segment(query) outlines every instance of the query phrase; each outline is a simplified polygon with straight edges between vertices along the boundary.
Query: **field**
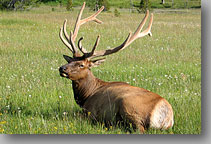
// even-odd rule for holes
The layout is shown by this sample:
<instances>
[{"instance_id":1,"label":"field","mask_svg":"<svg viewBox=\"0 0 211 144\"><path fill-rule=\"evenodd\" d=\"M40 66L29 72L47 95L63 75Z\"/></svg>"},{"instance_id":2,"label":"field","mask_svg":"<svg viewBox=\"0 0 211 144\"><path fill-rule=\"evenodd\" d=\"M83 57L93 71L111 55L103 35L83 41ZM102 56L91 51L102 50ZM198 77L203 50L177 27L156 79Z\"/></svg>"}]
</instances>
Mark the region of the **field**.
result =
<instances>
[{"instance_id":1,"label":"field","mask_svg":"<svg viewBox=\"0 0 211 144\"><path fill-rule=\"evenodd\" d=\"M77 15L77 10L70 12L66 12L64 8L57 7L58 11L52 11L51 7L40 7L27 12L0 12L0 133L11 134L118 134L128 134L120 127L115 127L106 128L103 123L93 123L83 116L81 108L75 103L71 86L71 81L60 77L57 68L66 63L62 56L64 54L71 54L59 39L59 29L62 25L65 18L68 18L68 30L72 29ZM201 19L200 10L188 10L181 13L154 13L154 21L152 31L153 37L145 37L136 41L130 46L122 51L112 55L108 56L106 62L100 66L92 69L95 76L106 81L122 81L127 82L134 86L142 87L151 91L157 93L167 99L174 109L174 115L175 123L172 129L165 131L150 129L145 133L150 134L201 134ZM121 13L121 17L115 17L113 13L103 13L97 17L105 22L101 26L91 22L82 26L79 33L78 38L84 36L83 46L88 49L92 47L98 34L102 35L98 50L116 46L120 44L126 37L129 31L134 31L140 21L144 15L135 13ZM88 16L91 12L87 9L83 16ZM138 134L138 131L134 131L133 134Z\"/></svg>"}]
</instances>

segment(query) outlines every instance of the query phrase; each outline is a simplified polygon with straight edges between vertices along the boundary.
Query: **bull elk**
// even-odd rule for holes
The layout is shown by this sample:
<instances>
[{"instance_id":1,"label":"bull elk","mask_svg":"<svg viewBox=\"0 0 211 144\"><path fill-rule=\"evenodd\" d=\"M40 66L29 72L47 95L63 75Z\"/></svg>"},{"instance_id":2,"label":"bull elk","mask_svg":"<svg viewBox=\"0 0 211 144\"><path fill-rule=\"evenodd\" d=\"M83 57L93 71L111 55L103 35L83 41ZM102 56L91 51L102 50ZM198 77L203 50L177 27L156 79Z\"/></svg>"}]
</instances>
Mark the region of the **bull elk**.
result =
<instances>
[{"instance_id":1,"label":"bull elk","mask_svg":"<svg viewBox=\"0 0 211 144\"><path fill-rule=\"evenodd\" d=\"M114 121L118 122L122 121L126 121L125 125L126 124L132 124L133 128L139 129L141 133L145 133L143 132L150 127L161 129L167 129L173 126L174 121L173 118L173 111L171 105L163 98L157 94L149 91L142 88L132 86L124 82L106 82L95 77L91 71L91 67L97 66L105 60L105 56L112 54L124 49L129 45L135 40L144 36L149 35L151 36L151 28L153 20L153 13L151 16L148 27L142 33L141 31L149 15L149 11L147 11L145 16L139 25L136 31L132 34L130 33L122 44L114 48L100 51L95 51L100 39L100 36L98 36L94 45L90 53L82 46L83 36L78 41L77 48L75 43L76 39L80 26L90 21L94 21L100 24L103 22L96 18L105 7L102 7L94 14L86 18L81 19L82 14L85 7L85 2L80 11L75 24L74 31L71 31L69 36L66 30L66 26L67 20L64 21L63 27L61 27L59 35L61 40L73 54L72 58L63 54L64 58L68 63L64 65L59 68L60 75L69 79L72 80L72 86L74 94L74 98L77 104L90 114L91 112L91 117L97 120L102 120L110 124Z\"/></svg>"}]
</instances>

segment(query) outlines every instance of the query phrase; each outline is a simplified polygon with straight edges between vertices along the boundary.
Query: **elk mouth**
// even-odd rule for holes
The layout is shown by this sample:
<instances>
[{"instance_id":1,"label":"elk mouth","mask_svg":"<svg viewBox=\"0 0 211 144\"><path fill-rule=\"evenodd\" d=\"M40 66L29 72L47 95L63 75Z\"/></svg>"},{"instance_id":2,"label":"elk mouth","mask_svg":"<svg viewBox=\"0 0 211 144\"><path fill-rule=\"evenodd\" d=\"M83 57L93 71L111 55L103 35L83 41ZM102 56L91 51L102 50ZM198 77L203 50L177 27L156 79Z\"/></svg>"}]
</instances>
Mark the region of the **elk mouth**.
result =
<instances>
[{"instance_id":1,"label":"elk mouth","mask_svg":"<svg viewBox=\"0 0 211 144\"><path fill-rule=\"evenodd\" d=\"M63 69L63 67L61 67L59 68L60 76L63 77L69 78L68 72L67 74Z\"/></svg>"},{"instance_id":2,"label":"elk mouth","mask_svg":"<svg viewBox=\"0 0 211 144\"><path fill-rule=\"evenodd\" d=\"M63 72L60 72L60 76L63 77L69 78L68 74Z\"/></svg>"}]
</instances>

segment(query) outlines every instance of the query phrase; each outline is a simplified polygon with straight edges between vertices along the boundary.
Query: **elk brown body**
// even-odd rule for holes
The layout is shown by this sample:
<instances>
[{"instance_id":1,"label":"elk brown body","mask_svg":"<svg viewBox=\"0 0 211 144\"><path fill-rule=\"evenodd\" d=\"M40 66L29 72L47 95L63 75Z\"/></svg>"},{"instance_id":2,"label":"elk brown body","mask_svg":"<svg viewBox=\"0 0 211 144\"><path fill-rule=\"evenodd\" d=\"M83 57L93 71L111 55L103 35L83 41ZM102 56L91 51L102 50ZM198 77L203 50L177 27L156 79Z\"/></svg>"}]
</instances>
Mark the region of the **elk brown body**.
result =
<instances>
[{"instance_id":1,"label":"elk brown body","mask_svg":"<svg viewBox=\"0 0 211 144\"><path fill-rule=\"evenodd\" d=\"M85 19L81 20L81 16L85 6L85 2L82 7L76 22L74 33L71 32L70 36L67 35L66 28L66 19L60 33L60 37L63 43L70 49L73 54L73 57L71 57L64 55L65 60L68 62L66 65L61 66L59 70L62 77L66 77L72 80L72 85L75 99L77 104L81 107L87 112L89 112L92 118L98 121L104 121L107 123L112 124L119 121L124 121L127 123L131 123L134 128L138 128L142 134L147 128L151 127L159 129L167 129L173 126L174 121L173 118L173 111L171 105L163 98L159 95L142 88L132 86L124 82L106 82L99 79L95 77L91 71L91 67L96 66L102 63L106 59L102 58L97 58L104 56L109 55L123 49L133 42L136 39L147 35L151 35L151 29L153 18L152 14L150 20L149 25L146 30L140 33L148 17L148 11L144 18L133 35L129 34L125 41L121 45L114 48L103 51L99 51L95 52L100 37L98 36L93 48L91 52L87 52L85 48L83 48L81 42L83 38L79 39L78 43L78 49L77 49L74 43L79 29L81 25L89 21L94 21L98 23L103 23L95 17L105 8L103 7L95 14ZM83 54L82 57L78 50L79 48L80 52ZM63 32L65 37L63 37Z\"/></svg>"}]
</instances>

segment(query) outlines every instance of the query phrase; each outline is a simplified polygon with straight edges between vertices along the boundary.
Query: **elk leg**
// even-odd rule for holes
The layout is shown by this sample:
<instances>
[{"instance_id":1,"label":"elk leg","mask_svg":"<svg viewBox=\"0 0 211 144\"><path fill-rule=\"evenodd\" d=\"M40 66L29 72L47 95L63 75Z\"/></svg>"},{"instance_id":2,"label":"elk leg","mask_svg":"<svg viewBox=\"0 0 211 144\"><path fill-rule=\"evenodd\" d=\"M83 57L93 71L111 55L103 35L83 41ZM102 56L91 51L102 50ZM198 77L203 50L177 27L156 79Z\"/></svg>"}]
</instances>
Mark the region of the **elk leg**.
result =
<instances>
[{"instance_id":1,"label":"elk leg","mask_svg":"<svg viewBox=\"0 0 211 144\"><path fill-rule=\"evenodd\" d=\"M138 127L141 134L144 134L145 130L143 126L141 125Z\"/></svg>"},{"instance_id":2,"label":"elk leg","mask_svg":"<svg viewBox=\"0 0 211 144\"><path fill-rule=\"evenodd\" d=\"M126 119L129 123L129 127L131 127L131 125L134 130L138 129L142 135L143 133L144 135L145 129L145 128L140 121L141 120L138 120L137 116L130 115L128 115L124 117L126 118Z\"/></svg>"}]
</instances>

